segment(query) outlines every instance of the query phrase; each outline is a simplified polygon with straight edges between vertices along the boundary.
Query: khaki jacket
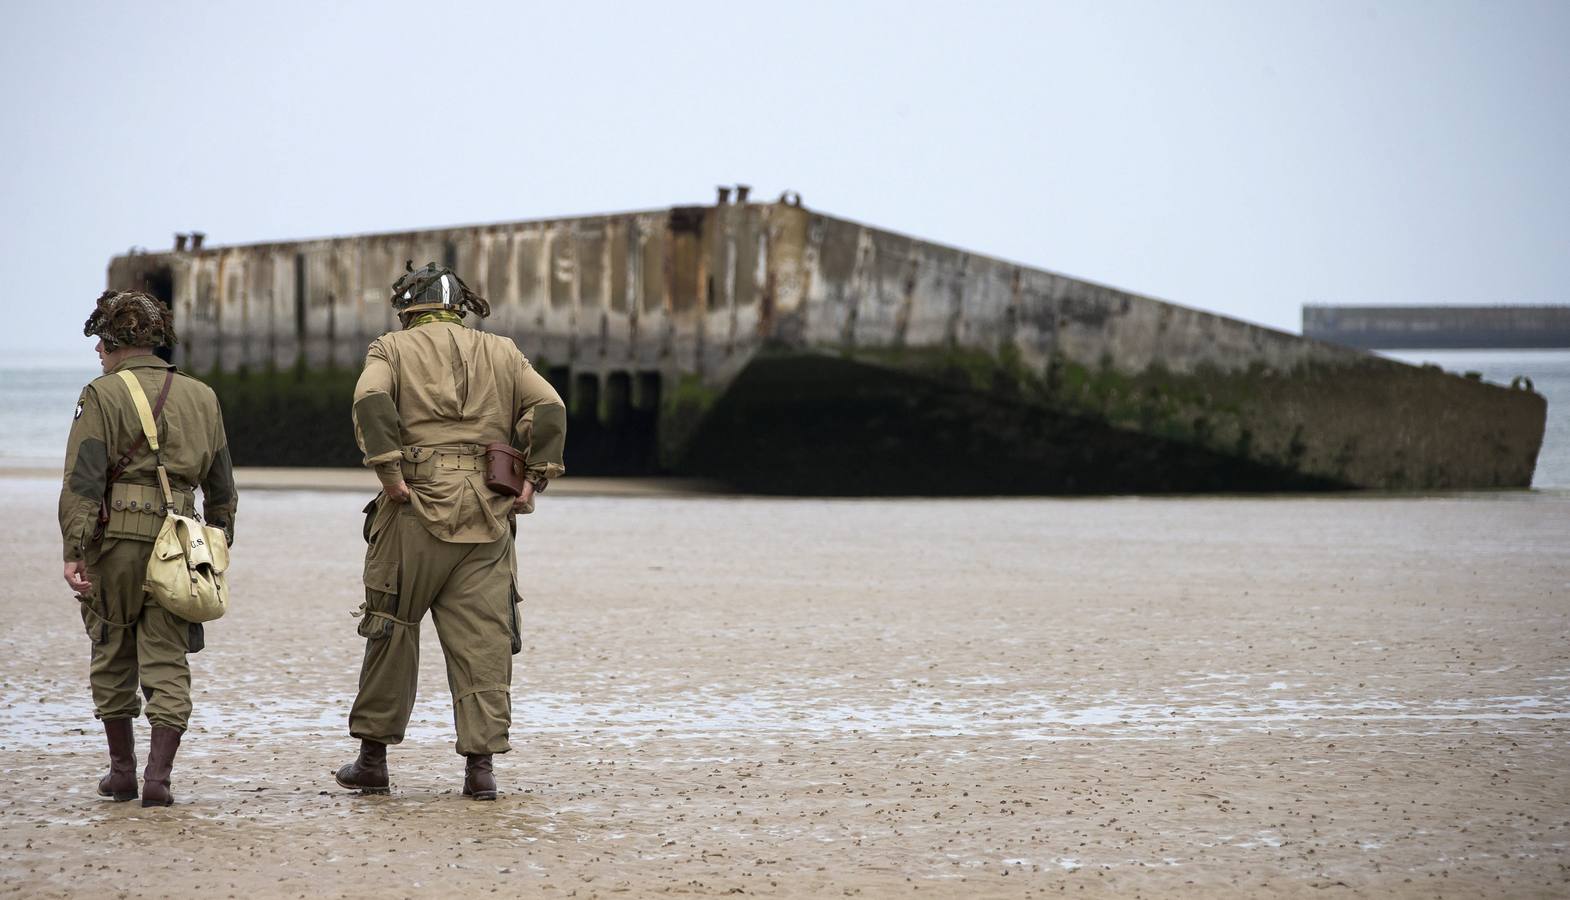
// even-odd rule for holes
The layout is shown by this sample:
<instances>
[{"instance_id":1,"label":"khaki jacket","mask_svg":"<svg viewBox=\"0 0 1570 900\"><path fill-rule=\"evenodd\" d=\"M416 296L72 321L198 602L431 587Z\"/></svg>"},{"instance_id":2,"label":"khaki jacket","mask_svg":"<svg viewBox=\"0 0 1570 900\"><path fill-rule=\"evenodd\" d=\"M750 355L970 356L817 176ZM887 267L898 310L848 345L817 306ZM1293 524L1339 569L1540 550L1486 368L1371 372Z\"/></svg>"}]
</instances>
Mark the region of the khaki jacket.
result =
<instances>
[{"instance_id":1,"label":"khaki jacket","mask_svg":"<svg viewBox=\"0 0 1570 900\"><path fill-rule=\"evenodd\" d=\"M126 359L106 375L93 380L82 390L69 436L58 510L66 561L83 560L94 542L100 508L106 497L108 472L143 434L141 423L128 388L116 374L122 370L133 371L152 406L172 365L150 354ZM201 487L205 520L226 530L232 542L238 500L219 402L211 389L201 382L177 371L158 421L158 438L173 490L189 494ZM116 483L123 485L157 485L154 453L143 443Z\"/></svg>"},{"instance_id":2,"label":"khaki jacket","mask_svg":"<svg viewBox=\"0 0 1570 900\"><path fill-rule=\"evenodd\" d=\"M510 339L437 320L383 336L371 344L356 387L353 414L356 436L367 466L375 468L384 485L396 483L400 475L411 490L411 504L427 530L438 539L459 544L492 542L507 532L513 498L493 492L485 485L483 466L472 462L486 443L508 442L526 455L530 480L544 480L562 475L566 417L561 398Z\"/></svg>"}]
</instances>

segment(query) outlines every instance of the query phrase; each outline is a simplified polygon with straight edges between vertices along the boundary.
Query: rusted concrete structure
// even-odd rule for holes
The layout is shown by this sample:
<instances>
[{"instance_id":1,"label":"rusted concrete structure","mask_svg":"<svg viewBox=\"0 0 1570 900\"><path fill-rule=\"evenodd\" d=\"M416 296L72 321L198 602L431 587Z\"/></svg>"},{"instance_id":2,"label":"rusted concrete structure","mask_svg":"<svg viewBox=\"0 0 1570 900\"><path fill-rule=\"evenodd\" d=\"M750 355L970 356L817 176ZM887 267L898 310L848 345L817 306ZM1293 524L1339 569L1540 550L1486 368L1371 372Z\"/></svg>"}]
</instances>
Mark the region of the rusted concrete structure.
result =
<instances>
[{"instance_id":1,"label":"rusted concrete structure","mask_svg":"<svg viewBox=\"0 0 1570 900\"><path fill-rule=\"evenodd\" d=\"M232 247L185 244L171 252L118 257L110 264L110 286L147 288L175 305L182 340L176 358L187 369L212 380L224 400L237 463L353 464L347 397L367 342L395 325L385 295L406 259L446 261L494 305L483 327L513 336L567 397L572 415L568 470L586 474L673 472L721 478L750 489L797 493L946 493L1508 487L1529 485L1544 425L1545 401L1535 393L1484 384L808 211L794 195L759 204L740 189L711 206Z\"/></svg>"}]
</instances>

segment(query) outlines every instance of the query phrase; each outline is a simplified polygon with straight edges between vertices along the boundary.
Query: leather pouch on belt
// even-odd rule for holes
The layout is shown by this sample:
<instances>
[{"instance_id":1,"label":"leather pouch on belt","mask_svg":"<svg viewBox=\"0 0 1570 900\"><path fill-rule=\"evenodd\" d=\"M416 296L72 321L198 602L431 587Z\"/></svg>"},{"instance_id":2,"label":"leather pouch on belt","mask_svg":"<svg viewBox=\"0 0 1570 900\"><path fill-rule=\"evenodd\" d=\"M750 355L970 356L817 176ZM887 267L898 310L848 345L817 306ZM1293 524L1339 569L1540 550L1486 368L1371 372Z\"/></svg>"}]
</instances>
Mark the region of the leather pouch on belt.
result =
<instances>
[{"instance_id":1,"label":"leather pouch on belt","mask_svg":"<svg viewBox=\"0 0 1570 900\"><path fill-rule=\"evenodd\" d=\"M161 492L157 486L123 483L116 483L111 487L109 501L109 519L104 530L104 538L109 539L129 538L137 540L154 541L164 520ZM190 515L194 508L194 496L186 492L175 492L177 511L184 515Z\"/></svg>"},{"instance_id":2,"label":"leather pouch on belt","mask_svg":"<svg viewBox=\"0 0 1570 900\"><path fill-rule=\"evenodd\" d=\"M405 447L402 451L403 456L402 465L403 475L406 482L413 483L430 481L433 477L435 468L434 451L428 448L416 447Z\"/></svg>"},{"instance_id":3,"label":"leather pouch on belt","mask_svg":"<svg viewBox=\"0 0 1570 900\"><path fill-rule=\"evenodd\" d=\"M523 490L526 456L505 442L494 442L485 446L485 485L496 493L514 497L519 496Z\"/></svg>"}]
</instances>

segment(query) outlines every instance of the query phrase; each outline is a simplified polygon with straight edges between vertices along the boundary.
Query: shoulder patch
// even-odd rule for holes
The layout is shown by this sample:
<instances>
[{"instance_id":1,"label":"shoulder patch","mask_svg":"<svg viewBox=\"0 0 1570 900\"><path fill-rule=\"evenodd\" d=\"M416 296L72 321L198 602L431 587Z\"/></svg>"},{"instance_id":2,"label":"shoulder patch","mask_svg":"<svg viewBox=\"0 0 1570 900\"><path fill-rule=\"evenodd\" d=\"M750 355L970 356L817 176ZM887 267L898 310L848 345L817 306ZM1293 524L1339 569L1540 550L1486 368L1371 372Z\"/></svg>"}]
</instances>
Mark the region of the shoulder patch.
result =
<instances>
[{"instance_id":1,"label":"shoulder patch","mask_svg":"<svg viewBox=\"0 0 1570 900\"><path fill-rule=\"evenodd\" d=\"M85 403L85 399L79 399L78 404L77 402L73 416L73 420L79 419L83 411Z\"/></svg>"}]
</instances>

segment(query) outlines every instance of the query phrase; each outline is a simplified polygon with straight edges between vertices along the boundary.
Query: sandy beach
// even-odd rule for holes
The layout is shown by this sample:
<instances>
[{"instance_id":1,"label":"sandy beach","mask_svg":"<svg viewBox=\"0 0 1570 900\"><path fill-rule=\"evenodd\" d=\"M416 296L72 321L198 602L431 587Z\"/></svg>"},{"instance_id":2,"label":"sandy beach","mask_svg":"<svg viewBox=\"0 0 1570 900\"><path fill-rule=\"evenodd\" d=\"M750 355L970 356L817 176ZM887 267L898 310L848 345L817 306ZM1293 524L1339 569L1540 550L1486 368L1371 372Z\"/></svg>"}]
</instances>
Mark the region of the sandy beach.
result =
<instances>
[{"instance_id":1,"label":"sandy beach","mask_svg":"<svg viewBox=\"0 0 1570 900\"><path fill-rule=\"evenodd\" d=\"M10 576L0 586L0 882L5 896L370 896L678 894L1028 896L1566 896L1570 881L1570 493L1447 496L824 502L743 498L548 495L520 528L527 630L514 681L514 751L496 762L504 796L492 805L464 801L438 644L427 626L420 698L408 742L391 750L392 796L366 799L336 789L327 773L354 752L344 726L364 642L354 634L361 559L358 495L327 491L253 490L243 495L230 616L208 627L208 649L193 658L196 712L174 772L175 807L150 810L94 796L106 755L85 682L88 642L59 572L53 479L0 478Z\"/></svg>"}]
</instances>

